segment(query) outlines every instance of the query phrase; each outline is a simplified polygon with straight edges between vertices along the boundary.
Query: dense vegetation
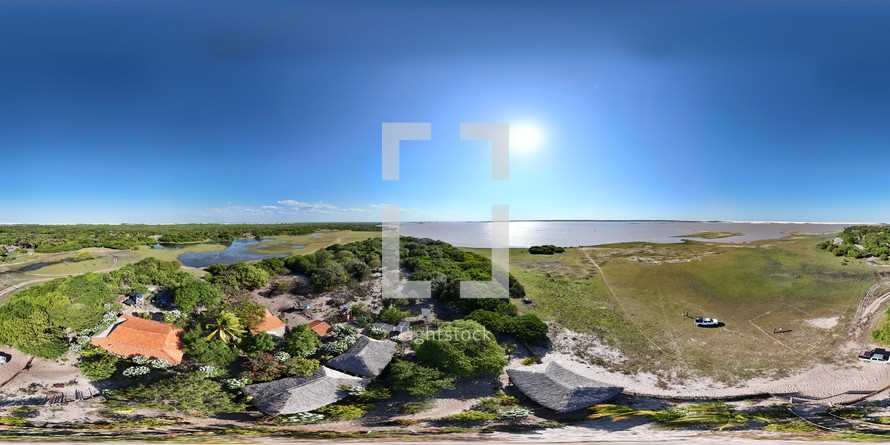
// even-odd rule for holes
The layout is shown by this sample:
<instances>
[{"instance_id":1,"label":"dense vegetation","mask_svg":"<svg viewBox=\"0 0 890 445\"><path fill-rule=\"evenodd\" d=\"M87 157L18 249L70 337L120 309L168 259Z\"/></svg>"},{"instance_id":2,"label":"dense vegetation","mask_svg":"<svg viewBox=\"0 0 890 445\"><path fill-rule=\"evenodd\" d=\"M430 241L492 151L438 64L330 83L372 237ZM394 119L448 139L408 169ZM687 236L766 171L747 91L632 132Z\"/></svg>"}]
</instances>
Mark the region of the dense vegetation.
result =
<instances>
[{"instance_id":1,"label":"dense vegetation","mask_svg":"<svg viewBox=\"0 0 890 445\"><path fill-rule=\"evenodd\" d=\"M181 270L179 262L168 262L149 258L106 274L90 273L78 276L58 279L17 292L0 309L0 343L14 346L22 351L39 357L56 358L65 353L69 346L67 339L69 331L82 337L92 335L100 331L116 320L119 307L116 295L134 291L143 292L148 285L154 284L175 287L196 279Z\"/></svg>"},{"instance_id":2,"label":"dense vegetation","mask_svg":"<svg viewBox=\"0 0 890 445\"><path fill-rule=\"evenodd\" d=\"M322 230L380 231L379 224L367 223L309 223L302 224L199 224L165 225L14 225L0 226L0 245L11 245L33 249L38 252L59 252L72 251L89 247L102 247L116 249L132 249L142 246L151 246L158 242L177 243L208 241L226 242L244 238L260 238L279 235L305 235Z\"/></svg>"},{"instance_id":3,"label":"dense vegetation","mask_svg":"<svg viewBox=\"0 0 890 445\"><path fill-rule=\"evenodd\" d=\"M540 246L533 246L528 249L529 253L534 254L539 254L552 255L558 253L564 253L566 249L552 245L542 245Z\"/></svg>"},{"instance_id":4,"label":"dense vegetation","mask_svg":"<svg viewBox=\"0 0 890 445\"><path fill-rule=\"evenodd\" d=\"M443 325L440 329L417 338L412 344L419 362L439 370L446 374L465 377L486 374L499 374L507 364L504 351L498 344L493 335L480 324L470 320L457 320Z\"/></svg>"},{"instance_id":5,"label":"dense vegetation","mask_svg":"<svg viewBox=\"0 0 890 445\"><path fill-rule=\"evenodd\" d=\"M853 226L845 228L838 236L841 242L837 242L833 239L824 240L818 244L819 248L831 252L837 256L844 256L856 258L873 257L878 257L883 260L887 260L890 255L890 226L884 225L874 225L872 226Z\"/></svg>"}]
</instances>

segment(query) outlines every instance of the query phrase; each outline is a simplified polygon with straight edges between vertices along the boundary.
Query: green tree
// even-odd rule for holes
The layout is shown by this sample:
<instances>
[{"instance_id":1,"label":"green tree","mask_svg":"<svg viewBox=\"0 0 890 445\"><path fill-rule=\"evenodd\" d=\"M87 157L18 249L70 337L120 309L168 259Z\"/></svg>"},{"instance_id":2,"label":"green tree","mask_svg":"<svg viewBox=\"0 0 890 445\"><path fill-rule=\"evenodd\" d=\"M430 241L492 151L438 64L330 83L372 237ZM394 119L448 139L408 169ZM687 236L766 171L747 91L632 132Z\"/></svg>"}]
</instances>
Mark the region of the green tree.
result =
<instances>
[{"instance_id":1,"label":"green tree","mask_svg":"<svg viewBox=\"0 0 890 445\"><path fill-rule=\"evenodd\" d=\"M216 264L209 266L206 270L213 275L210 281L228 294L232 294L242 290L251 291L268 285L269 281L269 274L263 269L247 263L237 263L229 265L222 265Z\"/></svg>"},{"instance_id":2,"label":"green tree","mask_svg":"<svg viewBox=\"0 0 890 445\"><path fill-rule=\"evenodd\" d=\"M548 327L545 323L536 316L532 314L528 314L514 317L509 319L505 327L505 331L510 335L519 340L524 342L531 343L542 340L547 339Z\"/></svg>"},{"instance_id":3,"label":"green tree","mask_svg":"<svg viewBox=\"0 0 890 445\"><path fill-rule=\"evenodd\" d=\"M389 367L389 378L393 389L406 392L414 396L423 397L431 397L443 390L453 388L454 382L454 378L446 375L441 371L435 368L424 366L414 362L402 360L394 360Z\"/></svg>"},{"instance_id":4,"label":"green tree","mask_svg":"<svg viewBox=\"0 0 890 445\"><path fill-rule=\"evenodd\" d=\"M173 302L182 312L190 313L195 309L200 306L207 308L211 307L219 303L223 296L221 291L216 287L208 282L197 280L192 280L185 284L174 289L173 292Z\"/></svg>"},{"instance_id":5,"label":"green tree","mask_svg":"<svg viewBox=\"0 0 890 445\"><path fill-rule=\"evenodd\" d=\"M310 254L310 255L293 256L284 261L286 268L297 274L311 275L317 267L315 256Z\"/></svg>"},{"instance_id":6,"label":"green tree","mask_svg":"<svg viewBox=\"0 0 890 445\"><path fill-rule=\"evenodd\" d=\"M274 351L278 343L278 338L268 333L262 332L250 338L250 340L244 347L245 351L250 352L270 352Z\"/></svg>"},{"instance_id":7,"label":"green tree","mask_svg":"<svg viewBox=\"0 0 890 445\"><path fill-rule=\"evenodd\" d=\"M245 330L238 317L233 312L227 311L222 311L209 322L205 327L210 331L206 338L208 340L217 339L225 343L234 342L239 342Z\"/></svg>"},{"instance_id":8,"label":"green tree","mask_svg":"<svg viewBox=\"0 0 890 445\"><path fill-rule=\"evenodd\" d=\"M402 311L395 307L391 307L384 309L382 309L378 315L378 319L384 323L393 324L397 324L403 319L411 315L410 312Z\"/></svg>"},{"instance_id":9,"label":"green tree","mask_svg":"<svg viewBox=\"0 0 890 445\"><path fill-rule=\"evenodd\" d=\"M285 365L284 374L291 376L310 376L320 365L317 360L309 359L304 357L296 356L287 360L284 364Z\"/></svg>"},{"instance_id":10,"label":"green tree","mask_svg":"<svg viewBox=\"0 0 890 445\"><path fill-rule=\"evenodd\" d=\"M316 353L321 344L317 334L309 328L306 324L296 326L288 331L282 340L281 349L293 356L308 357Z\"/></svg>"},{"instance_id":11,"label":"green tree","mask_svg":"<svg viewBox=\"0 0 890 445\"><path fill-rule=\"evenodd\" d=\"M484 374L499 374L507 363L504 350L498 345L493 335L477 322L469 320L458 320L443 324L440 329L420 337L412 343L413 348L419 361L427 365L432 366L446 373L458 376L474 376Z\"/></svg>"},{"instance_id":12,"label":"green tree","mask_svg":"<svg viewBox=\"0 0 890 445\"><path fill-rule=\"evenodd\" d=\"M77 365L85 376L92 381L99 381L111 378L116 372L119 359L99 348L88 345L83 348L81 357Z\"/></svg>"},{"instance_id":13,"label":"green tree","mask_svg":"<svg viewBox=\"0 0 890 445\"><path fill-rule=\"evenodd\" d=\"M348 281L348 276L345 269L341 264L334 261L329 261L317 268L311 277L312 286L317 290L324 291L332 290L344 284Z\"/></svg>"},{"instance_id":14,"label":"green tree","mask_svg":"<svg viewBox=\"0 0 890 445\"><path fill-rule=\"evenodd\" d=\"M282 258L274 257L266 258L260 261L257 266L265 271L269 276L273 276L278 274L285 269L285 260Z\"/></svg>"}]
</instances>

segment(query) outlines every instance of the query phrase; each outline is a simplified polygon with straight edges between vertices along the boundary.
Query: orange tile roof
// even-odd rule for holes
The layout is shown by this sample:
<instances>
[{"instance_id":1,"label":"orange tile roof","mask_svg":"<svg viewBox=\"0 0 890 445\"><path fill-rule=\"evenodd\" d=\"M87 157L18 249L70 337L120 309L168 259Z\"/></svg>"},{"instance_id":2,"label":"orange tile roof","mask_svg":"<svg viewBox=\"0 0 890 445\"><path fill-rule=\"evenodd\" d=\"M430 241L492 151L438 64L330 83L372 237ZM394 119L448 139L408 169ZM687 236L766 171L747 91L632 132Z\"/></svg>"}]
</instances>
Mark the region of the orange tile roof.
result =
<instances>
[{"instance_id":1,"label":"orange tile roof","mask_svg":"<svg viewBox=\"0 0 890 445\"><path fill-rule=\"evenodd\" d=\"M251 332L254 334L273 331L281 328L285 326L285 323L281 321L278 317L274 316L268 309L265 309L265 314L264 318L258 325L251 329Z\"/></svg>"},{"instance_id":2,"label":"orange tile roof","mask_svg":"<svg viewBox=\"0 0 890 445\"><path fill-rule=\"evenodd\" d=\"M322 336L328 335L333 329L331 325L323 321L319 320L313 320L308 324L310 329L314 331L317 335Z\"/></svg>"},{"instance_id":3,"label":"orange tile roof","mask_svg":"<svg viewBox=\"0 0 890 445\"><path fill-rule=\"evenodd\" d=\"M114 325L105 337L94 337L91 341L93 345L100 347L114 354L125 357L140 355L164 360L172 364L178 364L182 361L183 353L179 336L182 331L171 324L148 320L128 315L122 315L123 320Z\"/></svg>"}]
</instances>

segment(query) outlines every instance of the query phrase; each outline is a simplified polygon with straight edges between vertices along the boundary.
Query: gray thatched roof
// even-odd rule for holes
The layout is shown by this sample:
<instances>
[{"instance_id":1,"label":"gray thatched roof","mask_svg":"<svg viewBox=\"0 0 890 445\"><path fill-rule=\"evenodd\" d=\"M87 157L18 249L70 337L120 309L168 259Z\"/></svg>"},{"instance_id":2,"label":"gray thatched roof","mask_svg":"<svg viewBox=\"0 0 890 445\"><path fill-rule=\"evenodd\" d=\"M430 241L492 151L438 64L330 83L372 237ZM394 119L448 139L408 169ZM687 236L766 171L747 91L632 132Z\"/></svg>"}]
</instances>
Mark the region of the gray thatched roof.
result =
<instances>
[{"instance_id":1,"label":"gray thatched roof","mask_svg":"<svg viewBox=\"0 0 890 445\"><path fill-rule=\"evenodd\" d=\"M243 388L243 392L247 395L253 397L252 403L264 413L275 415L311 411L338 401L345 397L347 393L339 388L344 385L351 387L364 386L368 384L368 380L348 375L322 366L313 375L306 377L291 377L258 384L249 385Z\"/></svg>"},{"instance_id":2,"label":"gray thatched roof","mask_svg":"<svg viewBox=\"0 0 890 445\"><path fill-rule=\"evenodd\" d=\"M544 365L540 365L528 368L508 369L507 372L514 385L531 399L543 406L558 412L568 412L591 406L608 400L616 396L622 391L622 387L617 387L593 380L575 373L554 362Z\"/></svg>"},{"instance_id":3,"label":"gray thatched roof","mask_svg":"<svg viewBox=\"0 0 890 445\"><path fill-rule=\"evenodd\" d=\"M355 344L348 350L344 353L328 361L327 366L355 375L367 377L375 377L379 375L392 359L396 349L395 342L374 340L362 335Z\"/></svg>"}]
</instances>

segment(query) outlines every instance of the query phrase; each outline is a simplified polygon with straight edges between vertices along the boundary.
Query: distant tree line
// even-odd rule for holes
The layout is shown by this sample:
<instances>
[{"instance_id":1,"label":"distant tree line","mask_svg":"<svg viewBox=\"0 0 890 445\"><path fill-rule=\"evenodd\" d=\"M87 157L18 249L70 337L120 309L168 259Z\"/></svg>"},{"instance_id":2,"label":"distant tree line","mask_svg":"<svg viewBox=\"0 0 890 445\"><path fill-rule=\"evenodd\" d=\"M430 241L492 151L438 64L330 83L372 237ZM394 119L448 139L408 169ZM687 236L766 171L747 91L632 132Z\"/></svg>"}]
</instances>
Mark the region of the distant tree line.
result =
<instances>
[{"instance_id":1,"label":"distant tree line","mask_svg":"<svg viewBox=\"0 0 890 445\"><path fill-rule=\"evenodd\" d=\"M197 224L163 225L18 225L0 226L0 245L12 245L36 250L38 252L59 252L72 251L89 247L102 247L114 249L132 249L142 246L151 246L158 242L167 243L179 243L209 241L218 242L229 242L237 239L252 238L260 239L264 237L283 235L305 235L321 230L380 231L379 223L303 223L301 224Z\"/></svg>"},{"instance_id":2,"label":"distant tree line","mask_svg":"<svg viewBox=\"0 0 890 445\"><path fill-rule=\"evenodd\" d=\"M870 226L853 226L845 228L836 238L840 241L834 239L826 239L818 244L818 248L832 253L837 256L843 256L856 258L877 257L886 261L890 255L890 226L884 225L874 225Z\"/></svg>"}]
</instances>

